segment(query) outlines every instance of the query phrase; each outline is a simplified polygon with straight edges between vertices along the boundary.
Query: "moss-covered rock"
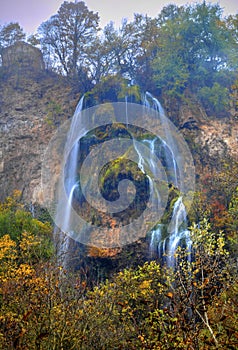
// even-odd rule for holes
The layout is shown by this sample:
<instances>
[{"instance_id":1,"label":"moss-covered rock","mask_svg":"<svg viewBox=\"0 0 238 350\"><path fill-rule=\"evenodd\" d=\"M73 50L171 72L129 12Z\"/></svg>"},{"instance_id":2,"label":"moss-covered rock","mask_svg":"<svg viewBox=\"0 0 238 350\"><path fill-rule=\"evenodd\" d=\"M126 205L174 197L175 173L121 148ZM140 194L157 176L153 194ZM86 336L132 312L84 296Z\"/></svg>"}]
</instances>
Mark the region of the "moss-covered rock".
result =
<instances>
[{"instance_id":1,"label":"moss-covered rock","mask_svg":"<svg viewBox=\"0 0 238 350\"><path fill-rule=\"evenodd\" d=\"M85 94L85 102L88 107L94 106L103 103L112 102L110 101L119 102L125 102L126 100L131 103L136 102L141 102L141 94L139 86L135 85L131 86L128 80L117 75L115 76L110 76L106 77L90 91Z\"/></svg>"}]
</instances>

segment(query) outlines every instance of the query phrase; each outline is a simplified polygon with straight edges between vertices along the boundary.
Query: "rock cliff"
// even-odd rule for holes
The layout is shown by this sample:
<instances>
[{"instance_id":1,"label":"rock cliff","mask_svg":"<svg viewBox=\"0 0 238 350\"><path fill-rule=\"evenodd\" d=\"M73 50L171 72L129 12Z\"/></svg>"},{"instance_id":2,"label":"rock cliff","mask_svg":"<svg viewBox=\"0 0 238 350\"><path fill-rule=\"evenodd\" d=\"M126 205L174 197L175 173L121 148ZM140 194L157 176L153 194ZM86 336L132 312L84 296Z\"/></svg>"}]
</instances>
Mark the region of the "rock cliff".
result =
<instances>
[{"instance_id":1,"label":"rock cliff","mask_svg":"<svg viewBox=\"0 0 238 350\"><path fill-rule=\"evenodd\" d=\"M11 194L14 189L21 190L25 201L30 202L39 200L38 196L41 176L41 164L45 149L57 126L72 115L79 96L73 94L69 86L65 80L44 71L36 73L35 71L30 74L24 74L19 70L18 73L10 74L7 73L1 77L0 90L0 198L2 199L6 196Z\"/></svg>"}]
</instances>

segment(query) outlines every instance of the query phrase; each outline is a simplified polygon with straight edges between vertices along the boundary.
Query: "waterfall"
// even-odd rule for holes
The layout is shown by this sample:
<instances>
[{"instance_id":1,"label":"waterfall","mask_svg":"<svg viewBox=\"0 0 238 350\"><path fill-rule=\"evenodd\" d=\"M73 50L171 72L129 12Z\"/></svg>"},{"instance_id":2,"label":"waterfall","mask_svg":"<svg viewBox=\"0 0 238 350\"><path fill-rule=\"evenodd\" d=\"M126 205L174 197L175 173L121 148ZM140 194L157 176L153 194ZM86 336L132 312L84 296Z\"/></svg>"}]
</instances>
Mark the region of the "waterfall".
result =
<instances>
[{"instance_id":1,"label":"waterfall","mask_svg":"<svg viewBox=\"0 0 238 350\"><path fill-rule=\"evenodd\" d=\"M133 145L136 152L138 156L138 166L141 170L144 174L145 173L144 164L144 159L139 149L139 144L136 143L134 137L133 139Z\"/></svg>"},{"instance_id":2,"label":"waterfall","mask_svg":"<svg viewBox=\"0 0 238 350\"><path fill-rule=\"evenodd\" d=\"M128 97L126 94L125 98L126 112L126 125L128 128Z\"/></svg>"},{"instance_id":3,"label":"waterfall","mask_svg":"<svg viewBox=\"0 0 238 350\"><path fill-rule=\"evenodd\" d=\"M172 267L176 266L175 252L179 245L191 250L190 236L187 227L187 214L183 199L184 190L186 187L183 182L185 176L183 172L180 160L182 156L172 132L171 123L166 117L160 102L150 94L146 92L142 112L142 117L146 116L147 108L156 112L156 118L158 118L161 135L153 134L153 128L147 130L147 125L143 123L143 132L136 134L132 116L132 110L125 97L125 105L123 105L123 120L118 120L126 125L132 140L129 147L134 148L135 160L142 173L146 175L149 183L151 201L149 210L152 206L156 216L145 216L147 221L156 226L149 232L150 238L149 246L151 257L157 257L165 261L168 266ZM70 237L74 237L75 219L73 205L79 199L81 193L90 194L90 182L99 169L100 161L104 162L104 158L93 156L90 160L96 159L96 167L92 168L91 177L86 173L83 178L85 184L79 183L78 169L84 162L80 157L90 145L102 146L100 138L91 132L98 123L99 127L103 126L104 121L92 123L86 119L82 120L81 115L83 103L82 97L77 106L71 122L64 147L63 160L63 185L58 196L56 212L56 222L61 223L61 230L58 236L58 255L62 266L67 267L70 248ZM162 187L174 186L180 195L175 200L168 223L160 222L160 213L163 208L164 193L159 188L160 183ZM120 156L125 155L127 150L122 149L123 143L119 143L116 147L122 148ZM81 243L87 244L87 240L77 240ZM83 234L87 237L86 225ZM106 148L101 148L103 156ZM158 158L161 163L159 167L157 163ZM141 231L141 225L136 230ZM139 139L138 134L144 138ZM99 113L98 118L104 113ZM92 143L95 138L97 143ZM80 175L82 171L81 166Z\"/></svg>"},{"instance_id":4,"label":"waterfall","mask_svg":"<svg viewBox=\"0 0 238 350\"><path fill-rule=\"evenodd\" d=\"M149 248L151 257L157 257L163 261L166 262L167 266L175 268L176 264L175 253L178 246L186 247L188 254L188 260L190 256L191 246L190 234L187 225L187 214L182 195L180 195L177 199L174 204L171 220L166 226L159 224L156 228L151 231L150 242ZM149 93L146 92L144 100L144 105L148 108L154 108L158 113L163 131L164 139L160 139L160 146L157 150L159 157L164 152L165 160L165 166L168 170L168 182L173 184L177 189L181 183L176 162L176 158L181 157L177 152L175 143L168 124L168 119L166 118L164 110L158 100ZM155 140L147 140L150 146L151 152L155 153ZM153 168L153 163L150 164Z\"/></svg>"},{"instance_id":5,"label":"waterfall","mask_svg":"<svg viewBox=\"0 0 238 350\"><path fill-rule=\"evenodd\" d=\"M187 228L187 216L186 209L184 205L182 200L182 196L179 196L174 205L172 216L168 229L169 235L168 239L167 252L167 265L175 268L176 260L174 254L179 245L184 244L189 252L191 247L191 242L189 232Z\"/></svg>"},{"instance_id":6,"label":"waterfall","mask_svg":"<svg viewBox=\"0 0 238 350\"><path fill-rule=\"evenodd\" d=\"M152 258L155 256L161 258L161 242L163 242L162 239L162 233L163 225L159 224L155 229L151 231L150 243L149 247L151 258Z\"/></svg>"},{"instance_id":7,"label":"waterfall","mask_svg":"<svg viewBox=\"0 0 238 350\"><path fill-rule=\"evenodd\" d=\"M138 166L144 174L146 173L145 166L153 175L153 177L159 177L154 159L155 157L155 144L156 138L155 138L151 140L144 140L144 143L147 143L150 151L147 158L143 157L142 153L140 150L140 143L136 142L134 138L133 139L133 145L136 152L138 156ZM146 175L149 181L150 187L150 193L152 200L153 204L157 206L158 207L160 207L161 202L160 201L160 196L157 187L156 187L152 178L148 173L147 175Z\"/></svg>"},{"instance_id":8,"label":"waterfall","mask_svg":"<svg viewBox=\"0 0 238 350\"><path fill-rule=\"evenodd\" d=\"M190 233L187 227L187 216L186 209L184 205L182 199L181 195L176 201L173 208L172 218L167 228L165 225L160 224L154 229L151 232L149 248L151 258L158 258L168 266L174 268L176 267L176 263L175 252L179 246L186 248L188 255L187 259L190 260L191 244Z\"/></svg>"},{"instance_id":9,"label":"waterfall","mask_svg":"<svg viewBox=\"0 0 238 350\"><path fill-rule=\"evenodd\" d=\"M176 161L174 153L176 147L174 143L173 136L170 131L170 128L168 124L168 120L165 115L165 112L160 102L152 95L148 92L146 92L144 100L146 102L144 102L146 106L150 106L149 100L153 101L152 102L152 106L151 107L155 109L158 112L165 138L162 142L162 147L167 148L167 151L165 151L166 161L168 166L172 169L173 169L173 182L177 188L178 184L178 177L177 170Z\"/></svg>"},{"instance_id":10,"label":"waterfall","mask_svg":"<svg viewBox=\"0 0 238 350\"><path fill-rule=\"evenodd\" d=\"M66 269L68 261L70 239L68 234L69 224L71 217L72 204L74 193L78 185L77 182L77 161L79 150L79 142L77 141L83 133L83 129L81 125L80 116L83 107L84 95L78 103L71 121L70 128L67 134L67 139L64 148L64 167L63 171L64 187L66 194L67 198L66 205L63 209L63 214L62 211L62 204L60 200L60 193L56 213L56 218L58 214L63 217L61 228L60 233L56 227L55 232L55 237L57 234L57 251L58 259L62 266ZM67 166L65 165L67 160Z\"/></svg>"},{"instance_id":11,"label":"waterfall","mask_svg":"<svg viewBox=\"0 0 238 350\"><path fill-rule=\"evenodd\" d=\"M33 218L35 218L35 207L33 203L31 202L29 206L29 210Z\"/></svg>"}]
</instances>

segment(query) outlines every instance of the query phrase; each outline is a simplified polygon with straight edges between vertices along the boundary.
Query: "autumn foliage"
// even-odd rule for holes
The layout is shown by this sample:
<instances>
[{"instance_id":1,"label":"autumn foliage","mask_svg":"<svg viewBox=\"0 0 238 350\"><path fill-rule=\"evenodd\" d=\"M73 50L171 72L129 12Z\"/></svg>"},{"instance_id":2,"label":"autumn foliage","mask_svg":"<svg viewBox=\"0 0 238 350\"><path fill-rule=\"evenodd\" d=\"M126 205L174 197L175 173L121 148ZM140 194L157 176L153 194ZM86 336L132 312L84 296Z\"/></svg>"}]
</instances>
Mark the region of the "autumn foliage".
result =
<instances>
[{"instance_id":1,"label":"autumn foliage","mask_svg":"<svg viewBox=\"0 0 238 350\"><path fill-rule=\"evenodd\" d=\"M74 272L67 271L58 264L46 236L50 234L48 223L39 222L27 213L18 201L16 193L13 198L9 198L1 206L1 217L11 216L18 235L9 232L0 236L0 349L66 349L220 349L236 349L238 345L238 303L238 284L237 277L234 273L236 266L226 247L227 243L224 233L213 231L210 223L205 219L198 225L191 226L191 237L193 241L193 251L191 256L181 248L176 252L177 269L173 271L152 260L135 269L129 268L114 275L111 279L90 288L80 271ZM230 205L231 214L237 210L235 198ZM26 231L26 223L31 230ZM20 211L22 220L18 221Z\"/></svg>"}]
</instances>

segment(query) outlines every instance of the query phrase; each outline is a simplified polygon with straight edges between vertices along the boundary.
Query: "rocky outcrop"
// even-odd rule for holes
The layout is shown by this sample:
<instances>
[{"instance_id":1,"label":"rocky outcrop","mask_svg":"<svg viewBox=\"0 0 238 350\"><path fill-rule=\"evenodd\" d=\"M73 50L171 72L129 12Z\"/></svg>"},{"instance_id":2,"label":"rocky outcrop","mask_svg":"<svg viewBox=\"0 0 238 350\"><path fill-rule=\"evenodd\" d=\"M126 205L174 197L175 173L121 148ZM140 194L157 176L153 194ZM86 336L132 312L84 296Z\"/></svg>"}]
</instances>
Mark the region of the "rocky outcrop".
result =
<instances>
[{"instance_id":1,"label":"rocky outcrop","mask_svg":"<svg viewBox=\"0 0 238 350\"><path fill-rule=\"evenodd\" d=\"M229 118L210 118L207 116L205 111L197 101L193 101L193 103L187 104L182 104L179 111L179 128L187 140L194 142L195 152L199 150L199 156L205 158L207 157L207 162L213 159L213 163L211 166L220 161L230 157L238 161L238 154L237 150L238 140L238 120L232 116Z\"/></svg>"},{"instance_id":2,"label":"rocky outcrop","mask_svg":"<svg viewBox=\"0 0 238 350\"><path fill-rule=\"evenodd\" d=\"M4 68L8 68L12 70L20 70L24 69L28 70L28 71L32 69L38 71L43 71L45 68L45 64L44 64L42 52L37 48L27 43L19 41L8 47L3 49L1 54L2 58L2 64Z\"/></svg>"},{"instance_id":3,"label":"rocky outcrop","mask_svg":"<svg viewBox=\"0 0 238 350\"><path fill-rule=\"evenodd\" d=\"M237 150L238 142L238 123L236 121L227 123L227 121L221 120L213 120L212 122L206 123L200 126L200 134L196 137L195 141L201 144L202 147L206 149L211 157L219 159L220 158L230 156L238 161L238 154Z\"/></svg>"}]
</instances>

